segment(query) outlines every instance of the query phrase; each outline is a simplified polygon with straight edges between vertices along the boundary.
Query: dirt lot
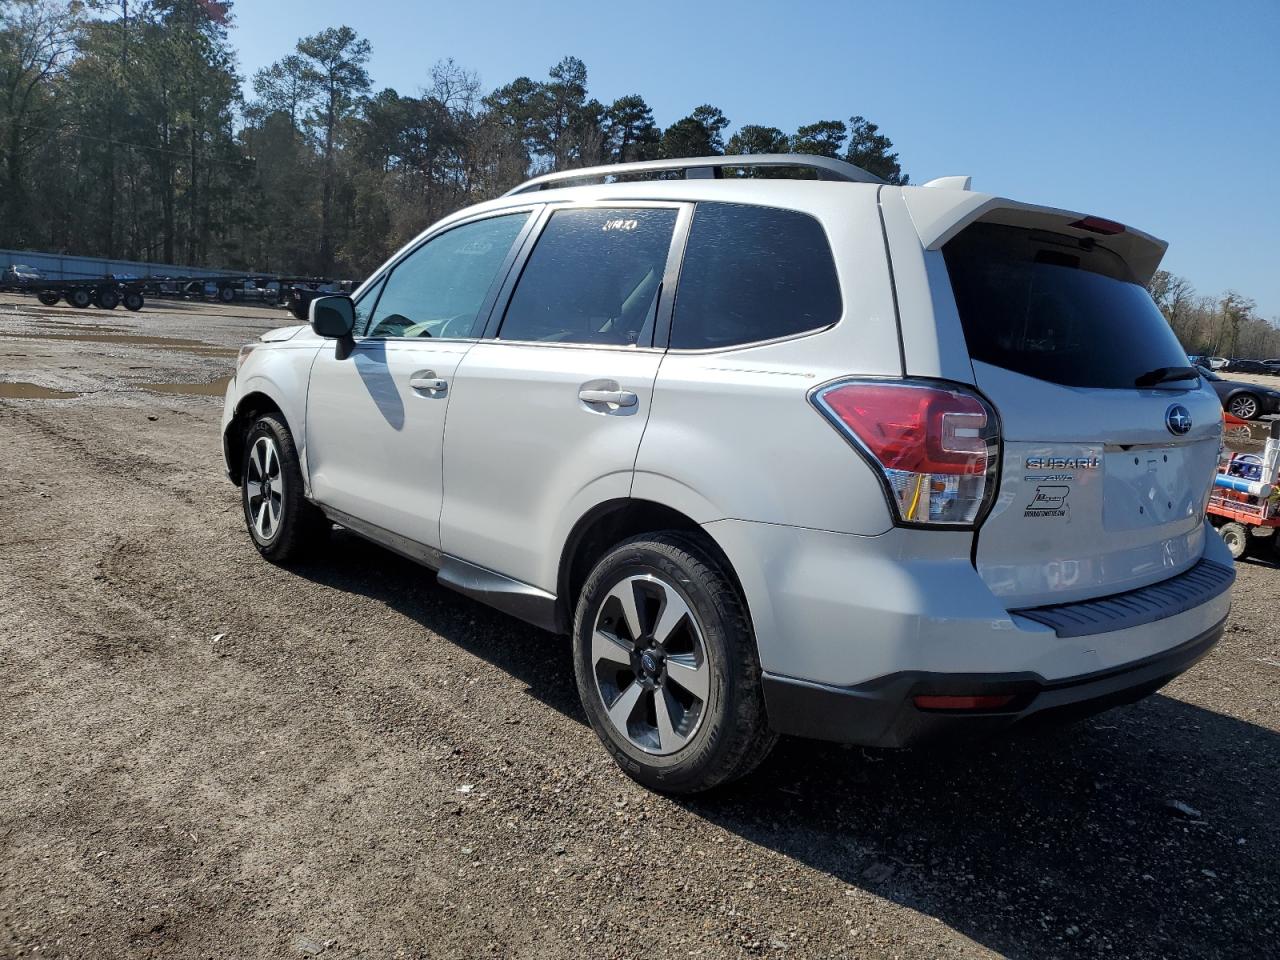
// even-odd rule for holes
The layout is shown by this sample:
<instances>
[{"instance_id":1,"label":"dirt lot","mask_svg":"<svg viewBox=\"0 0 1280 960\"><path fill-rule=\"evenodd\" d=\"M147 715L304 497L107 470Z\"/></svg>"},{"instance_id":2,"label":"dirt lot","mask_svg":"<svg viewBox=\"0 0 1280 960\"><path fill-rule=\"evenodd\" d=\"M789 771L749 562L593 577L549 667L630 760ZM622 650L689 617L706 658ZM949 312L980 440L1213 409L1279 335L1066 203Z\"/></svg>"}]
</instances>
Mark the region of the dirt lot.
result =
<instances>
[{"instance_id":1,"label":"dirt lot","mask_svg":"<svg viewBox=\"0 0 1280 960\"><path fill-rule=\"evenodd\" d=\"M326 553L293 572L264 565L242 530L236 490L221 476L217 399L196 388L227 375L236 344L288 319L264 308L149 305L143 313L81 311L0 297L0 378L74 395L61 399L0 399L0 957L742 957L1239 957L1280 956L1280 568L1266 559L1244 562L1226 637L1206 660L1154 697L1071 728L957 750L884 753L787 740L753 779L717 795L679 802L639 790L607 761L576 704L567 644L438 587L428 572L338 532Z\"/></svg>"}]
</instances>

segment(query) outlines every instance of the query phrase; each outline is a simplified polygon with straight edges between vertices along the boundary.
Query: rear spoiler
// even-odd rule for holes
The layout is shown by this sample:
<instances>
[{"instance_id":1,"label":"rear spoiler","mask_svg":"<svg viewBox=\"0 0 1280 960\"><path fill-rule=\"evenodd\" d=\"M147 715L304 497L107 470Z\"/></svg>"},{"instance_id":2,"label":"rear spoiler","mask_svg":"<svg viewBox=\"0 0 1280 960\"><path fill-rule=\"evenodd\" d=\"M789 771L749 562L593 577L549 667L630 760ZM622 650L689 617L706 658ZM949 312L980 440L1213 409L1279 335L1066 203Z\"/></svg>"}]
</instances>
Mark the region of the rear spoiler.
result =
<instances>
[{"instance_id":1,"label":"rear spoiler","mask_svg":"<svg viewBox=\"0 0 1280 960\"><path fill-rule=\"evenodd\" d=\"M1168 246L1166 242L1139 230L1108 220L1067 210L1030 204L990 195L953 190L933 190L922 188L902 187L903 198L924 248L928 250L937 250L967 227L979 221L1045 230L1083 238L1091 238L1122 257L1140 283L1147 284L1156 270Z\"/></svg>"}]
</instances>

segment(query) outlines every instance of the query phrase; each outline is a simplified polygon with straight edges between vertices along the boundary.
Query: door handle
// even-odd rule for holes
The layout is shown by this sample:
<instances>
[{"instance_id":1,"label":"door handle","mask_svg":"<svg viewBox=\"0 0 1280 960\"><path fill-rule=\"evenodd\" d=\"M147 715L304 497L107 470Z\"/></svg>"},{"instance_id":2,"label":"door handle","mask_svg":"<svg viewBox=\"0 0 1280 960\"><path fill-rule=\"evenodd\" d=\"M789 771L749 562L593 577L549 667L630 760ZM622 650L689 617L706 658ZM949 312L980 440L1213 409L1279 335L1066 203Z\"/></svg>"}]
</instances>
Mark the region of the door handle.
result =
<instances>
[{"instance_id":1,"label":"door handle","mask_svg":"<svg viewBox=\"0 0 1280 960\"><path fill-rule=\"evenodd\" d=\"M414 373L409 380L409 386L413 389L419 391L426 391L433 394L441 394L448 390L447 380L437 377L434 371L427 370Z\"/></svg>"},{"instance_id":2,"label":"door handle","mask_svg":"<svg viewBox=\"0 0 1280 960\"><path fill-rule=\"evenodd\" d=\"M631 407L638 404L638 397L636 393L624 390L608 390L583 388L579 391L578 396L581 401L594 404L613 404L619 407Z\"/></svg>"}]
</instances>

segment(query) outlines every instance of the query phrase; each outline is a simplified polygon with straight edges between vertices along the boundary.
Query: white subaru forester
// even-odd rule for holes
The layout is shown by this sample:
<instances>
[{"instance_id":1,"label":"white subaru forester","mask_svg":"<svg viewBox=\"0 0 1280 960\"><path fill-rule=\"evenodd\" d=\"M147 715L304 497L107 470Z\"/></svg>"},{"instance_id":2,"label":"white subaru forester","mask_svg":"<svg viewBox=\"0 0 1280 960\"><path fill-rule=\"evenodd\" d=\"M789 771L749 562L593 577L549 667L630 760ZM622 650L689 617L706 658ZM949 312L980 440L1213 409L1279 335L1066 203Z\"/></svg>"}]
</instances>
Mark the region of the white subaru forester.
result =
<instances>
[{"instance_id":1,"label":"white subaru forester","mask_svg":"<svg viewBox=\"0 0 1280 960\"><path fill-rule=\"evenodd\" d=\"M624 770L646 785L676 793L703 790L751 771L782 733L889 747L994 730L1032 719L1089 713L1151 693L1204 655L1223 632L1234 574L1228 551L1203 518L1220 447L1221 411L1143 287L1164 254L1164 243L1113 221L972 192L963 177L898 187L842 162L796 155L648 162L546 175L434 225L393 257L350 297L313 301L309 325L273 331L242 350L222 419L227 473L241 488L248 531L264 558L285 563L313 548L334 523L435 569L441 583L573 640L577 683L589 722Z\"/></svg>"}]
</instances>

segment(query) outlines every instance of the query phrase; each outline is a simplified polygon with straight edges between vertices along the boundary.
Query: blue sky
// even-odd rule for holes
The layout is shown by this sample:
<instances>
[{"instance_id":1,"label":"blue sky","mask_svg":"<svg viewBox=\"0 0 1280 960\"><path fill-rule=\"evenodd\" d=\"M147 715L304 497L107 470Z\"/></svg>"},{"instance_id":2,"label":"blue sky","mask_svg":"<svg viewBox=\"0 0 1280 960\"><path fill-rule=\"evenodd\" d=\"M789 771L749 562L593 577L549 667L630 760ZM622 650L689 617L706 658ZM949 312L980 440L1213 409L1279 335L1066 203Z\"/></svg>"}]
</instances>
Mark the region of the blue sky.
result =
<instances>
[{"instance_id":1,"label":"blue sky","mask_svg":"<svg viewBox=\"0 0 1280 960\"><path fill-rule=\"evenodd\" d=\"M720 107L733 124L763 123L790 131L802 123L864 114L893 139L907 171L916 182L947 174L971 174L977 190L1094 213L1137 226L1170 241L1164 267L1189 278L1203 294L1233 288L1257 300L1264 317L1280 317L1280 0L1113 2L945 2L898 4L849 2L582 2L412 2L397 0L238 0L233 34L245 76L289 52L295 37L345 23L372 42L374 83L409 95L427 84L430 64L447 56L479 74L486 90L522 74L540 79L563 55L577 55L588 65L591 94L604 101L638 91L664 126L706 101Z\"/></svg>"}]
</instances>

